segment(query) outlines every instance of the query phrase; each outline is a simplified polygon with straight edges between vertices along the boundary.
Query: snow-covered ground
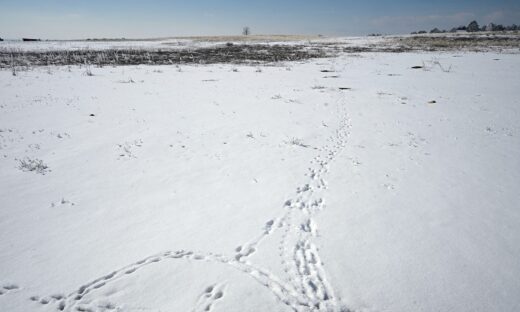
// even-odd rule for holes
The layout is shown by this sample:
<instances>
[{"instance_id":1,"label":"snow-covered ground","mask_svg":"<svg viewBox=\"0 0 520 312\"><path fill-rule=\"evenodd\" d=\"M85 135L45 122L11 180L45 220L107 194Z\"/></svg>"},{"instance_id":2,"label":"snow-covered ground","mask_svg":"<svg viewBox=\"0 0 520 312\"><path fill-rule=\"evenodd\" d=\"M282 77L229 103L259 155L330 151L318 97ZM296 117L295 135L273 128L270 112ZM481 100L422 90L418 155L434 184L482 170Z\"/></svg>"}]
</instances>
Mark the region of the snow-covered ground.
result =
<instances>
[{"instance_id":1,"label":"snow-covered ground","mask_svg":"<svg viewBox=\"0 0 520 312\"><path fill-rule=\"evenodd\" d=\"M91 50L100 51L112 49L148 49L155 50L160 49L164 50L173 49L195 49L199 48L212 47L230 42L236 44L277 44L290 45L306 43L310 40L295 39L293 40L276 40L276 37L269 41L263 40L257 40L255 36L251 36L251 40L242 39L237 41L237 37L227 37L223 36L211 41L202 39L206 38L197 39L197 37L173 38L143 40L56 40L33 42L26 42L19 40L7 40L0 43L0 51L11 51L38 52L68 50L68 51L85 50ZM364 44L374 41L361 38L352 38L326 38L320 39L312 38L312 42L348 42L354 44Z\"/></svg>"},{"instance_id":2,"label":"snow-covered ground","mask_svg":"<svg viewBox=\"0 0 520 312\"><path fill-rule=\"evenodd\" d=\"M7 69L0 72L0 311L400 311L518 311L520 307L520 65L519 54L473 53L369 53L259 67L231 65L184 66L139 66L92 68L93 77L79 67L42 67L12 75Z\"/></svg>"},{"instance_id":3,"label":"snow-covered ground","mask_svg":"<svg viewBox=\"0 0 520 312\"><path fill-rule=\"evenodd\" d=\"M23 51L44 51L67 50L71 51L87 49L92 50L123 49L152 48L181 47L191 43L189 40L168 40L158 40L136 41L131 40L113 41L89 41L85 40L81 41L60 41L54 40L50 41L30 42L24 42L20 40L7 40L3 42L0 42L0 49L6 50Z\"/></svg>"},{"instance_id":4,"label":"snow-covered ground","mask_svg":"<svg viewBox=\"0 0 520 312\"><path fill-rule=\"evenodd\" d=\"M138 49L159 50L194 49L212 47L222 45L227 43L255 45L255 44L270 45L298 45L321 44L343 44L347 46L364 47L371 45L381 45L386 43L386 39L382 37L300 37L296 36L292 37L286 37L252 36L248 37L240 36L223 36L221 37L214 37L213 40L205 40L213 37L196 37L174 38L155 39L145 40L54 40L34 42L26 42L19 40L7 40L0 43L0 51L43 52L69 50L67 51L87 50L100 51L113 49L112 50Z\"/></svg>"}]
</instances>

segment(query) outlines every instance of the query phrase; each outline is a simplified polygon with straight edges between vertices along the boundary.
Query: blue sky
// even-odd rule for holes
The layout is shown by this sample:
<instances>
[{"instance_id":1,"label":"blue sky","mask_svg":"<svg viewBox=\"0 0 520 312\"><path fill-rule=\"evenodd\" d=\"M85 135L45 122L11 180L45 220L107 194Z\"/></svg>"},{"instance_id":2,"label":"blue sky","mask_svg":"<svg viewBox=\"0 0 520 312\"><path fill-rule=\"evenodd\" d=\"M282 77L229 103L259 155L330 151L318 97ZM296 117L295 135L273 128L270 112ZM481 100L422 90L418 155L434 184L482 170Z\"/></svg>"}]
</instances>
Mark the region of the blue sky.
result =
<instances>
[{"instance_id":1,"label":"blue sky","mask_svg":"<svg viewBox=\"0 0 520 312\"><path fill-rule=\"evenodd\" d=\"M269 0L177 1L155 0L144 1L98 0L0 0L0 37L8 38L35 37L45 39L72 39L110 37L140 38L153 37L196 35L227 35L240 34L242 27L248 25L255 34L313 34L336 35L362 35L370 33L406 33L422 29L429 30L434 27L445 28L466 24L475 19L482 24L491 22L507 24L520 24L520 1L504 0L487 1L481 0L443 0L433 1L389 0L381 1L365 0L351 1L329 0L297 0Z\"/></svg>"}]
</instances>

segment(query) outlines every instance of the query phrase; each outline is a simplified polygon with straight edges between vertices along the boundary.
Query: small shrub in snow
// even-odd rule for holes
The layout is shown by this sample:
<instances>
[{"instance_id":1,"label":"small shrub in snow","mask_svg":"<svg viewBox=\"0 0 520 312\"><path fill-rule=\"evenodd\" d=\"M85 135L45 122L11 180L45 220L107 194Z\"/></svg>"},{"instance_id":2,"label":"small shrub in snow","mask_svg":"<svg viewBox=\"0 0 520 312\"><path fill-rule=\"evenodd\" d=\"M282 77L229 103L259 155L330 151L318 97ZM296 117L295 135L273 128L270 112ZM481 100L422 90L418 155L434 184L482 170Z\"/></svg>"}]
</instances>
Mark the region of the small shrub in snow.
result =
<instances>
[{"instance_id":1,"label":"small shrub in snow","mask_svg":"<svg viewBox=\"0 0 520 312\"><path fill-rule=\"evenodd\" d=\"M13 56L11 56L10 61L10 66L12 75L15 76L17 75L17 71Z\"/></svg>"},{"instance_id":2,"label":"small shrub in snow","mask_svg":"<svg viewBox=\"0 0 520 312\"><path fill-rule=\"evenodd\" d=\"M448 67L443 66L440 61L436 59L432 59L431 61L426 61L428 62L423 61L421 66L419 67L421 68L425 71L429 71L433 70L435 66L438 66L441 70L443 72L447 73L451 72L452 67L451 63Z\"/></svg>"},{"instance_id":3,"label":"small shrub in snow","mask_svg":"<svg viewBox=\"0 0 520 312\"><path fill-rule=\"evenodd\" d=\"M19 169L23 171L29 172L31 171L40 174L44 175L48 170L48 166L44 164L42 160L36 159L31 159L27 157L27 158L20 160L19 161Z\"/></svg>"},{"instance_id":4,"label":"small shrub in snow","mask_svg":"<svg viewBox=\"0 0 520 312\"><path fill-rule=\"evenodd\" d=\"M86 67L85 74L88 76L93 76L93 74L90 68L91 67Z\"/></svg>"},{"instance_id":5,"label":"small shrub in snow","mask_svg":"<svg viewBox=\"0 0 520 312\"><path fill-rule=\"evenodd\" d=\"M118 82L123 83L135 83L135 82L130 76L128 80L121 80Z\"/></svg>"},{"instance_id":6,"label":"small shrub in snow","mask_svg":"<svg viewBox=\"0 0 520 312\"><path fill-rule=\"evenodd\" d=\"M435 65L438 65L441 70L446 73L450 72L452 67L451 63L449 66L450 67L445 67L439 62L441 61L435 60L437 61L433 61L434 66Z\"/></svg>"},{"instance_id":7,"label":"small shrub in snow","mask_svg":"<svg viewBox=\"0 0 520 312\"><path fill-rule=\"evenodd\" d=\"M93 76L93 73L92 73L90 64L89 64L85 62L85 75L89 76Z\"/></svg>"},{"instance_id":8,"label":"small shrub in snow","mask_svg":"<svg viewBox=\"0 0 520 312\"><path fill-rule=\"evenodd\" d=\"M301 139L297 138L293 138L286 142L286 143L291 145L298 146L306 148L310 146L308 145L303 143Z\"/></svg>"}]
</instances>

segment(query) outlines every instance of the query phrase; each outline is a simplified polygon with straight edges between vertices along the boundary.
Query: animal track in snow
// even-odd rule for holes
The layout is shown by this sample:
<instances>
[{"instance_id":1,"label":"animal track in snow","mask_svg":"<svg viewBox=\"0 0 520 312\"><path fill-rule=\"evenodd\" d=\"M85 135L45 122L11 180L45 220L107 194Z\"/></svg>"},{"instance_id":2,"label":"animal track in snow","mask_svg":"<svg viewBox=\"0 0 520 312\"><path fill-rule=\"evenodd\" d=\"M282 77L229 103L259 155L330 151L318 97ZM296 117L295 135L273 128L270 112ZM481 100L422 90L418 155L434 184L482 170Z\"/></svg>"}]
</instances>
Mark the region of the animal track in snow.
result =
<instances>
[{"instance_id":1,"label":"animal track in snow","mask_svg":"<svg viewBox=\"0 0 520 312\"><path fill-rule=\"evenodd\" d=\"M207 287L204 291L202 295L200 295L193 312L197 312L201 311L202 312L211 311L214 304L224 296L224 291L225 285L219 284L215 284L217 285L212 285Z\"/></svg>"},{"instance_id":2,"label":"animal track in snow","mask_svg":"<svg viewBox=\"0 0 520 312\"><path fill-rule=\"evenodd\" d=\"M317 227L313 220L312 219L308 219L300 225L300 229L305 232L310 233L314 236L318 235L317 234Z\"/></svg>"},{"instance_id":3,"label":"animal track in snow","mask_svg":"<svg viewBox=\"0 0 520 312\"><path fill-rule=\"evenodd\" d=\"M37 296L32 296L29 298L32 302L33 301L42 305L55 304L57 308L59 311L63 311L66 307L65 300L64 300L66 296L62 294L54 294L50 296L41 297Z\"/></svg>"},{"instance_id":4,"label":"animal track in snow","mask_svg":"<svg viewBox=\"0 0 520 312\"><path fill-rule=\"evenodd\" d=\"M304 186L300 187L297 188L297 193L303 193L311 190L311 186L310 188L309 184L305 184Z\"/></svg>"},{"instance_id":5,"label":"animal track in snow","mask_svg":"<svg viewBox=\"0 0 520 312\"><path fill-rule=\"evenodd\" d=\"M256 250L255 248L250 246L244 247L239 246L236 250L237 250L237 255L236 253L235 258L238 262L239 261L244 257L247 257L254 253Z\"/></svg>"},{"instance_id":6,"label":"animal track in snow","mask_svg":"<svg viewBox=\"0 0 520 312\"><path fill-rule=\"evenodd\" d=\"M18 285L10 283L5 283L7 284L3 284L0 288L0 295L5 295L9 293L18 290L20 287Z\"/></svg>"}]
</instances>

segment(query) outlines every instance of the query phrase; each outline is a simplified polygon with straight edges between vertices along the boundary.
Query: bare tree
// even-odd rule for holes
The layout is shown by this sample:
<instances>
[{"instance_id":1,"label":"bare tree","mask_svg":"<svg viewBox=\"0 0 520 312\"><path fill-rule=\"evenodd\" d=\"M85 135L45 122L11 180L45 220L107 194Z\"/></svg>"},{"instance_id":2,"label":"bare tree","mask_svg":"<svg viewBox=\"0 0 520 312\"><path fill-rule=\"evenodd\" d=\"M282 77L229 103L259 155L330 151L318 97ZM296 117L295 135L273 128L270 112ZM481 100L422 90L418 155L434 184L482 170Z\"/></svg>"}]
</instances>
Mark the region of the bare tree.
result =
<instances>
[{"instance_id":1,"label":"bare tree","mask_svg":"<svg viewBox=\"0 0 520 312\"><path fill-rule=\"evenodd\" d=\"M242 34L246 36L249 35L250 35L251 31L250 33L250 29L249 26L247 26L243 27L243 29Z\"/></svg>"}]
</instances>

